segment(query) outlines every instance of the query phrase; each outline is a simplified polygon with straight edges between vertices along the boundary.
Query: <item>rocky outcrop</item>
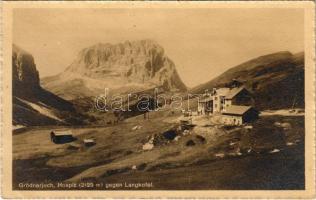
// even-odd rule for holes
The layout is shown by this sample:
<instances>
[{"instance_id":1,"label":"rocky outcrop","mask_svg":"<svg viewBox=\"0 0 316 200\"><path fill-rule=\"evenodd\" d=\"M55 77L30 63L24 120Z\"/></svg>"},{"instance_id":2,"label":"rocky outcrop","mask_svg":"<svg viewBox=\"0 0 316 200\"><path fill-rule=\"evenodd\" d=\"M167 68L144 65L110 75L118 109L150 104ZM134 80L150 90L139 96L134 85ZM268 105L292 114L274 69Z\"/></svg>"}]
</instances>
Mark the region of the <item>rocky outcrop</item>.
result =
<instances>
[{"instance_id":1,"label":"rocky outcrop","mask_svg":"<svg viewBox=\"0 0 316 200\"><path fill-rule=\"evenodd\" d=\"M104 44L100 43L80 51L77 57L71 65L66 69L64 73L54 77L49 77L42 80L44 87L52 91L62 92L60 88L67 83L76 82L77 85L80 81L81 88L85 88L92 90L101 86L111 88L109 89L126 88L132 88L132 90L138 87L138 91L155 87L161 87L166 91L184 91L186 88L179 76L176 70L175 65L170 58L166 56L163 48L153 40L142 40L140 41L127 42L111 45L113 44ZM69 90L68 94L74 92Z\"/></svg>"},{"instance_id":2,"label":"rocky outcrop","mask_svg":"<svg viewBox=\"0 0 316 200\"><path fill-rule=\"evenodd\" d=\"M17 93L21 91L25 93L31 92L40 88L39 79L39 74L37 70L35 65L33 56L15 45L13 45L12 60L12 73L13 93Z\"/></svg>"},{"instance_id":3,"label":"rocky outcrop","mask_svg":"<svg viewBox=\"0 0 316 200\"><path fill-rule=\"evenodd\" d=\"M13 95L12 99L13 109L13 117L12 121L13 125L26 126L53 125L82 124L87 117L75 111L73 104L40 87L39 73L36 68L33 56L27 52L15 45L13 45L12 54L12 85Z\"/></svg>"}]
</instances>

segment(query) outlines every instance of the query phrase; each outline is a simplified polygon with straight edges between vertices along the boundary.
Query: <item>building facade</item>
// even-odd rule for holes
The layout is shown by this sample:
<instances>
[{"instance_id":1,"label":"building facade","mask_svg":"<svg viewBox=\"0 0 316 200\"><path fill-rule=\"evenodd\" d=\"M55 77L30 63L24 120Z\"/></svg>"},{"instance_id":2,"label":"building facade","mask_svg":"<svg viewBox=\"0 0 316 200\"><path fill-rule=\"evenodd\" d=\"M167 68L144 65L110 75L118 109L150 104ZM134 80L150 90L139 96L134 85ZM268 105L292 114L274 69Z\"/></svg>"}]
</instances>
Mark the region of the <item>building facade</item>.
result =
<instances>
[{"instance_id":1,"label":"building facade","mask_svg":"<svg viewBox=\"0 0 316 200\"><path fill-rule=\"evenodd\" d=\"M225 96L229 93L230 89L231 88L213 88L212 94L214 103L213 104L213 113L220 113L224 110L225 106Z\"/></svg>"},{"instance_id":2,"label":"building facade","mask_svg":"<svg viewBox=\"0 0 316 200\"><path fill-rule=\"evenodd\" d=\"M224 124L233 125L241 125L245 123L249 123L255 121L257 118L258 120L259 112L257 111L252 107L250 106L239 106L233 105L229 107L222 113L222 121Z\"/></svg>"},{"instance_id":3,"label":"building facade","mask_svg":"<svg viewBox=\"0 0 316 200\"><path fill-rule=\"evenodd\" d=\"M201 99L199 99L198 105L198 109L197 111L199 115L207 115L213 113L213 98L211 96L207 96Z\"/></svg>"}]
</instances>

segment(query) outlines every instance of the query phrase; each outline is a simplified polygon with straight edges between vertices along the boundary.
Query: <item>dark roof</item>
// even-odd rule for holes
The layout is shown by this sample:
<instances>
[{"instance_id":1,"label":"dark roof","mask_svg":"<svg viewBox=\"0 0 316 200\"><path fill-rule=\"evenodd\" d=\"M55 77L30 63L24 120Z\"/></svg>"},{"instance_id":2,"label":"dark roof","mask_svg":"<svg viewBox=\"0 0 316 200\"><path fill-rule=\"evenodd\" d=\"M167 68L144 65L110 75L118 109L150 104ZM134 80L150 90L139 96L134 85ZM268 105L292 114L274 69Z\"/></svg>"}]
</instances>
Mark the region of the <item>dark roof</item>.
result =
<instances>
[{"instance_id":1,"label":"dark roof","mask_svg":"<svg viewBox=\"0 0 316 200\"><path fill-rule=\"evenodd\" d=\"M253 107L249 106L239 106L233 105L228 107L227 107L225 111L224 110L223 114L227 114L242 115Z\"/></svg>"},{"instance_id":2,"label":"dark roof","mask_svg":"<svg viewBox=\"0 0 316 200\"><path fill-rule=\"evenodd\" d=\"M238 88L233 88L229 91L225 97L227 99L232 99L233 98L244 89L246 88L243 87L236 87Z\"/></svg>"}]
</instances>

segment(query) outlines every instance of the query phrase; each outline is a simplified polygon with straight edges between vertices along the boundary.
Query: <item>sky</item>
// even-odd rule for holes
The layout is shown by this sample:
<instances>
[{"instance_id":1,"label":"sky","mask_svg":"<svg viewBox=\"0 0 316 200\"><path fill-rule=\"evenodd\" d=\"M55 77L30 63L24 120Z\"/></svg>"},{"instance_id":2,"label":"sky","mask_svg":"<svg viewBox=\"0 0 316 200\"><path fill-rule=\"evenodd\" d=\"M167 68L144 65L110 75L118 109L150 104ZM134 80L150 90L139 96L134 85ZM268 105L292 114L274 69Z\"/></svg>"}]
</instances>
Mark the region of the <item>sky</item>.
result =
<instances>
[{"instance_id":1,"label":"sky","mask_svg":"<svg viewBox=\"0 0 316 200\"><path fill-rule=\"evenodd\" d=\"M98 43L114 43L145 39L153 39L164 48L166 54L175 64L180 77L189 88L211 80L228 69L255 57L280 51L288 51L296 53L304 50L304 13L302 9L277 8L168 8L161 9L155 8L148 9L140 8L131 9L125 8L98 9L86 8L49 8L43 9L30 8L26 9L15 9L13 15L13 43L32 54L41 77L54 75L61 72L72 63L80 50Z\"/></svg>"}]
</instances>

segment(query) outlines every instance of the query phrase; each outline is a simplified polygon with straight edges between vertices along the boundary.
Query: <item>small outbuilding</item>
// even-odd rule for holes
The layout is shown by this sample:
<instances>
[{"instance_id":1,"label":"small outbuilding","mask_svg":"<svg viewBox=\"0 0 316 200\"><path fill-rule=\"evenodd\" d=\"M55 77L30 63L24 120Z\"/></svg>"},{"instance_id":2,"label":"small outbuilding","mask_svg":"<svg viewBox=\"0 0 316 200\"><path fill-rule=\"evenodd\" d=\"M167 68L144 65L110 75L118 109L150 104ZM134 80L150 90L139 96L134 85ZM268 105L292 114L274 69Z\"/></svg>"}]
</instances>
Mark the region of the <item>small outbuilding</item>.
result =
<instances>
[{"instance_id":1,"label":"small outbuilding","mask_svg":"<svg viewBox=\"0 0 316 200\"><path fill-rule=\"evenodd\" d=\"M51 141L57 144L59 144L71 142L75 140L75 138L73 136L72 132L68 130L53 130L55 131L51 131L50 135L51 139Z\"/></svg>"},{"instance_id":2,"label":"small outbuilding","mask_svg":"<svg viewBox=\"0 0 316 200\"><path fill-rule=\"evenodd\" d=\"M83 141L85 146L87 147L94 146L96 144L95 139L91 138L89 139L84 139Z\"/></svg>"},{"instance_id":3,"label":"small outbuilding","mask_svg":"<svg viewBox=\"0 0 316 200\"><path fill-rule=\"evenodd\" d=\"M252 107L250 106L239 106L233 105L229 107L222 113L222 120L224 124L235 125L241 125L245 123L252 122L258 119L259 113L259 112Z\"/></svg>"}]
</instances>

